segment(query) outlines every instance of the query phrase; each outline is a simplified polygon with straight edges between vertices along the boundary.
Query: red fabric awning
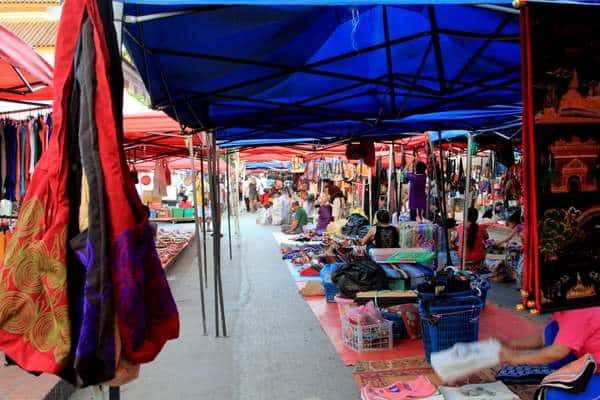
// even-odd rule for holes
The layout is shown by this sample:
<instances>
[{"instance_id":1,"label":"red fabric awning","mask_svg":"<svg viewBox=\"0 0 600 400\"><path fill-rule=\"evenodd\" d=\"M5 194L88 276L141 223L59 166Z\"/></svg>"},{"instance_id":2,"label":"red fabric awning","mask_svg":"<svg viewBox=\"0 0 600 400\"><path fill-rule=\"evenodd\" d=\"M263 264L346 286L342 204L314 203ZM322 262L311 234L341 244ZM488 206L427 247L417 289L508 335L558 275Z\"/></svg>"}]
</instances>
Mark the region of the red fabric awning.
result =
<instances>
[{"instance_id":1,"label":"red fabric awning","mask_svg":"<svg viewBox=\"0 0 600 400\"><path fill-rule=\"evenodd\" d=\"M189 158L169 158L168 163L169 169L174 170L186 170L191 169L191 162ZM138 171L153 171L155 168L155 163L152 161L148 161L135 164L135 169ZM221 173L226 172L226 164L223 160L219 160L219 169ZM194 165L196 170L200 171L201 167L200 160L195 160ZM204 161L204 168L205 174L208 170L208 166L206 161Z\"/></svg>"},{"instance_id":2,"label":"red fabric awning","mask_svg":"<svg viewBox=\"0 0 600 400\"><path fill-rule=\"evenodd\" d=\"M52 88L53 68L26 43L6 28L0 25L0 101L33 101L52 100Z\"/></svg>"},{"instance_id":3,"label":"red fabric awning","mask_svg":"<svg viewBox=\"0 0 600 400\"><path fill-rule=\"evenodd\" d=\"M168 157L188 157L189 151L184 136L176 137L181 134L181 128L177 122L162 112L158 111L150 111L142 114L127 115L123 117L124 137L124 146L127 154L127 158L132 161L149 160ZM198 135L194 135L194 146L200 146L201 144Z\"/></svg>"}]
</instances>

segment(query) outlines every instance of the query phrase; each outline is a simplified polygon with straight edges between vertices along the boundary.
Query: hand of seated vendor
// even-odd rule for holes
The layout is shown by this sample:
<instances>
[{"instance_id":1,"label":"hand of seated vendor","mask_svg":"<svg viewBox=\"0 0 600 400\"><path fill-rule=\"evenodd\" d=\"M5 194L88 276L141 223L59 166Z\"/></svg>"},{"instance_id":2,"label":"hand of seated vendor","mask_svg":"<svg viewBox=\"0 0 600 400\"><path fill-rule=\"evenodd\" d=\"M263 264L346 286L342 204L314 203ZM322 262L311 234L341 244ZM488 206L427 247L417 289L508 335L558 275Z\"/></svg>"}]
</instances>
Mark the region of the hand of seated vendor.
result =
<instances>
[{"instance_id":1,"label":"hand of seated vendor","mask_svg":"<svg viewBox=\"0 0 600 400\"><path fill-rule=\"evenodd\" d=\"M544 347L544 339L543 335L539 334L527 337L502 343L503 344L500 356L501 362L513 365L546 365L563 359L571 353L571 349L565 346L558 344L554 344Z\"/></svg>"},{"instance_id":2,"label":"hand of seated vendor","mask_svg":"<svg viewBox=\"0 0 600 400\"><path fill-rule=\"evenodd\" d=\"M298 221L296 220L294 220L291 225L288 229L283 230L283 233L287 233L289 234L294 233L297 231L298 225Z\"/></svg>"}]
</instances>

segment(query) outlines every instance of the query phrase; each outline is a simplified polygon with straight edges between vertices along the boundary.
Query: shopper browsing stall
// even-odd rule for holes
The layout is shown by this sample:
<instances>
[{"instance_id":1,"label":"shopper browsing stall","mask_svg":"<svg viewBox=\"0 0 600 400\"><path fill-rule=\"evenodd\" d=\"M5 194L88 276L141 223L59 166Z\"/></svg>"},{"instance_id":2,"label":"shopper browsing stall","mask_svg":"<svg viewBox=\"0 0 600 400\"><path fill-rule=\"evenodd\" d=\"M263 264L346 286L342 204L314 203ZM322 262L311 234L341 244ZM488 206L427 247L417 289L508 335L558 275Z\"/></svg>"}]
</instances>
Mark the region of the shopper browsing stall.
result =
<instances>
[{"instance_id":1,"label":"shopper browsing stall","mask_svg":"<svg viewBox=\"0 0 600 400\"><path fill-rule=\"evenodd\" d=\"M388 210L377 210L376 217L378 221L376 226L370 229L366 236L361 241L361 245L368 245L374 242L374 248L395 248L399 247L399 233L397 228L390 224L390 216Z\"/></svg>"},{"instance_id":2,"label":"shopper browsing stall","mask_svg":"<svg viewBox=\"0 0 600 400\"><path fill-rule=\"evenodd\" d=\"M301 233L305 225L307 224L308 218L306 211L300 205L299 201L294 201L292 204L292 210L294 213L295 218L291 225L282 227L282 233L293 234Z\"/></svg>"}]
</instances>

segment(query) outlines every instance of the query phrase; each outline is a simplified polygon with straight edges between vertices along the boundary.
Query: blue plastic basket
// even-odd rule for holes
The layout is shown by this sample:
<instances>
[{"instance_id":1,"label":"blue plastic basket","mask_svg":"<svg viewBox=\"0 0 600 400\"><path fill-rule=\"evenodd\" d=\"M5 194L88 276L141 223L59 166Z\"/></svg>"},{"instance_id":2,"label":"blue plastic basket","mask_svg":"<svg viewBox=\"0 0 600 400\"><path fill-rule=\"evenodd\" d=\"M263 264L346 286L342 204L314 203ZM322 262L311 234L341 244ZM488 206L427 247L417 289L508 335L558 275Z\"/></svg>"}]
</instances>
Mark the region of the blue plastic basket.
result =
<instances>
[{"instance_id":1,"label":"blue plastic basket","mask_svg":"<svg viewBox=\"0 0 600 400\"><path fill-rule=\"evenodd\" d=\"M394 325L392 326L394 339L405 339L407 336L407 332L403 321L401 315L397 313L387 312L382 312L382 316L387 320L391 321Z\"/></svg>"},{"instance_id":2,"label":"blue plastic basket","mask_svg":"<svg viewBox=\"0 0 600 400\"><path fill-rule=\"evenodd\" d=\"M418 306L421 320L423 335L423 340L426 357L429 363L432 353L447 349L460 342L473 342L478 340L479 328L479 318L482 307L482 303L480 298L475 296L467 296L469 297L436 299L429 301L420 301Z\"/></svg>"},{"instance_id":3,"label":"blue plastic basket","mask_svg":"<svg viewBox=\"0 0 600 400\"><path fill-rule=\"evenodd\" d=\"M335 296L339 293L339 289L338 288L334 283L328 282L322 282L324 289L326 300L329 303L335 303Z\"/></svg>"},{"instance_id":4,"label":"blue plastic basket","mask_svg":"<svg viewBox=\"0 0 600 400\"><path fill-rule=\"evenodd\" d=\"M481 297L482 304L482 308L485 308L486 301L488 292L491 288L491 284L489 280L485 279L480 282L478 286L481 292L480 299Z\"/></svg>"}]
</instances>

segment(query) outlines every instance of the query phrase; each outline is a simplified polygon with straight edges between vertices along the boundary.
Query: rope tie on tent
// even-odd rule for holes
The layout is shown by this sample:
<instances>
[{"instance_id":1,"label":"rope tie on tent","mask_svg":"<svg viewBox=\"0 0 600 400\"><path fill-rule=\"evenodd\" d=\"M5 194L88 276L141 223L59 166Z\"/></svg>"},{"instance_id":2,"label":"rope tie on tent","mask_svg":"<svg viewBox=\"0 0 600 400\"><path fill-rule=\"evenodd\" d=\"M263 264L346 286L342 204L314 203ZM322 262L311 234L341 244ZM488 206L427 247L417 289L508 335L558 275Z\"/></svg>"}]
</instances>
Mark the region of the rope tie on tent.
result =
<instances>
[{"instance_id":1,"label":"rope tie on tent","mask_svg":"<svg viewBox=\"0 0 600 400\"><path fill-rule=\"evenodd\" d=\"M355 51L359 51L358 46L356 42L356 32L357 32L360 21L360 13L357 7L351 7L352 18L351 23L352 21L352 25L351 38L352 46Z\"/></svg>"}]
</instances>

